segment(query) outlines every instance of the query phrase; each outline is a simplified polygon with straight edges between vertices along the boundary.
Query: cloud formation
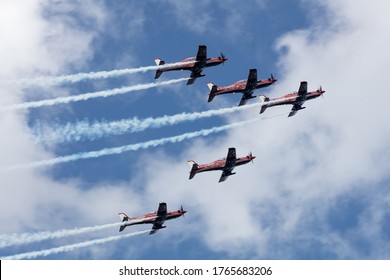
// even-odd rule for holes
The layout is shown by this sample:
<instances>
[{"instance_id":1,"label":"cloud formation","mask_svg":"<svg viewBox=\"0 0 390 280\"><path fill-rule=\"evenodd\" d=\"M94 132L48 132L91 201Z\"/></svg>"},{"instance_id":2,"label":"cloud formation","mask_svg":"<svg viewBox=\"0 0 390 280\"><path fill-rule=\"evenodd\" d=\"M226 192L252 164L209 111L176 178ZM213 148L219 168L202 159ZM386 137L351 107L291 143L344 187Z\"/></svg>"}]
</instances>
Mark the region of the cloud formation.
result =
<instances>
[{"instance_id":1,"label":"cloud formation","mask_svg":"<svg viewBox=\"0 0 390 280\"><path fill-rule=\"evenodd\" d=\"M311 24L309 28L288 32L277 41L279 78L278 85L271 89L270 97L275 97L298 88L300 81L307 80L310 88L315 89L321 84L326 91L324 99L307 102L307 108L292 118L278 118L237 128L219 137L207 137L187 143L186 152L171 154L160 151L144 157L136 167L138 172L129 182L104 182L90 189L82 189L85 182L75 179L59 182L52 178L52 174L28 170L2 174L1 204L0 226L3 233L38 231L66 228L65 224L70 223L74 226L85 226L91 219L97 223L111 223L113 213L120 211L139 213L146 212L160 201L167 201L170 207L182 203L189 211L185 222L169 223L169 234L162 233L159 237L168 246L176 248L186 240L197 239L210 250L230 258L353 258L389 258L388 224L390 195L387 187L388 183L390 130L388 113L387 75L390 63L386 55L390 42L385 4L378 0L357 5L354 1L314 1L303 1ZM104 4L88 1L79 6L67 3L58 8L52 1L42 1L20 5L15 1L3 1L0 5L0 26L13 26L12 30L1 28L0 36L5 47L0 49L0 57L5 67L0 68L1 76L8 79L63 73L87 63L93 53L92 43L101 28L105 28ZM0 127L8 136L0 138L1 167L55 157L51 152L36 144L27 125L29 118L23 113L0 114ZM235 146L240 157L250 151L257 157L254 163L237 168L237 174L218 185L219 172L203 173L188 181L189 168L185 161L192 159L202 163L224 157L229 146ZM25 93L8 87L2 87L0 97L0 105L18 103ZM111 247L103 252L91 251L91 258L104 258L123 249ZM124 253L127 258L140 256L141 248L156 245L152 241ZM290 111L290 106L269 108L266 113L273 114ZM239 119L258 116L258 109L244 113ZM69 10L83 16L71 18ZM232 123L237 120L229 116L226 121ZM196 26L199 33L205 26Z\"/></svg>"}]
</instances>

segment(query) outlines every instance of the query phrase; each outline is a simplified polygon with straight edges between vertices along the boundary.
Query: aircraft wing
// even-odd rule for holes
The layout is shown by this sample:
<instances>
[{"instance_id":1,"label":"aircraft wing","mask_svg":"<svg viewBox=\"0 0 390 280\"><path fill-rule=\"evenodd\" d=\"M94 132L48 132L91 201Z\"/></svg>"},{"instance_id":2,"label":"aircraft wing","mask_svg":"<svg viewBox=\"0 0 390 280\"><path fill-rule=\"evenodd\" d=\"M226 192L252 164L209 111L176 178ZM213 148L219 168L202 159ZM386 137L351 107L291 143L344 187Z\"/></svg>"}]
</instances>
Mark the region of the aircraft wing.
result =
<instances>
[{"instance_id":1,"label":"aircraft wing","mask_svg":"<svg viewBox=\"0 0 390 280\"><path fill-rule=\"evenodd\" d=\"M206 75L202 74L201 74L203 70L203 69L202 65L201 67L197 67L197 63L199 62L196 62L196 64L192 70L191 71L190 79L188 80L187 85L193 84L196 80L196 79L200 77L204 77Z\"/></svg>"},{"instance_id":2,"label":"aircraft wing","mask_svg":"<svg viewBox=\"0 0 390 280\"><path fill-rule=\"evenodd\" d=\"M226 159L225 166L224 166L222 174L219 180L219 182L222 182L226 180L228 176L235 174L236 173L232 173L232 171L234 168L235 167L237 158L236 157L236 149L233 147L232 147L228 149L228 153Z\"/></svg>"},{"instance_id":3,"label":"aircraft wing","mask_svg":"<svg viewBox=\"0 0 390 280\"><path fill-rule=\"evenodd\" d=\"M299 109L296 109L294 105L293 107L288 116L288 117L292 117L293 116L297 113Z\"/></svg>"},{"instance_id":4,"label":"aircraft wing","mask_svg":"<svg viewBox=\"0 0 390 280\"><path fill-rule=\"evenodd\" d=\"M226 166L233 163L234 165L236 161L236 149L233 147L232 147L228 149L228 153L226 158L226 162L225 166Z\"/></svg>"},{"instance_id":5,"label":"aircraft wing","mask_svg":"<svg viewBox=\"0 0 390 280\"><path fill-rule=\"evenodd\" d=\"M167 204L165 202L161 202L159 205L159 207L157 211L157 216L160 217L165 217L167 213Z\"/></svg>"},{"instance_id":6,"label":"aircraft wing","mask_svg":"<svg viewBox=\"0 0 390 280\"><path fill-rule=\"evenodd\" d=\"M197 75L195 71L192 71L190 78L187 83L187 85L191 85L192 84L196 81L197 77Z\"/></svg>"},{"instance_id":7,"label":"aircraft wing","mask_svg":"<svg viewBox=\"0 0 390 280\"><path fill-rule=\"evenodd\" d=\"M246 98L245 94L243 94L239 104L238 106L242 106L246 104L248 99Z\"/></svg>"},{"instance_id":8,"label":"aircraft wing","mask_svg":"<svg viewBox=\"0 0 390 280\"><path fill-rule=\"evenodd\" d=\"M226 158L225 165L223 169L223 173L228 174L232 171L235 166L236 162L236 149L233 147L232 147L228 149L228 153Z\"/></svg>"},{"instance_id":9,"label":"aircraft wing","mask_svg":"<svg viewBox=\"0 0 390 280\"><path fill-rule=\"evenodd\" d=\"M219 180L219 182L223 182L227 179L229 175L224 172L223 172Z\"/></svg>"},{"instance_id":10,"label":"aircraft wing","mask_svg":"<svg viewBox=\"0 0 390 280\"><path fill-rule=\"evenodd\" d=\"M300 84L300 86L298 92L298 96L306 96L307 94L307 83L306 81L302 81Z\"/></svg>"},{"instance_id":11,"label":"aircraft wing","mask_svg":"<svg viewBox=\"0 0 390 280\"><path fill-rule=\"evenodd\" d=\"M205 76L205 75L202 74L203 69L206 63L207 57L207 47L204 45L200 45L197 53L196 60L193 67L192 66L190 78L187 83L187 85L190 85L194 83L197 78Z\"/></svg>"},{"instance_id":12,"label":"aircraft wing","mask_svg":"<svg viewBox=\"0 0 390 280\"><path fill-rule=\"evenodd\" d=\"M149 234L153 234L158 230L162 228L166 228L163 225L166 219L167 211L167 205L165 202L161 202L159 205L157 212L157 217L155 221L153 222L153 226Z\"/></svg>"},{"instance_id":13,"label":"aircraft wing","mask_svg":"<svg viewBox=\"0 0 390 280\"><path fill-rule=\"evenodd\" d=\"M197 51L196 61L203 61L207 59L207 47L204 45L199 45L198 52Z\"/></svg>"},{"instance_id":14,"label":"aircraft wing","mask_svg":"<svg viewBox=\"0 0 390 280\"><path fill-rule=\"evenodd\" d=\"M154 223L152 228L149 234L150 234L150 235L155 233L160 229L165 228L165 226L163 226L164 221L159 221Z\"/></svg>"},{"instance_id":15,"label":"aircraft wing","mask_svg":"<svg viewBox=\"0 0 390 280\"><path fill-rule=\"evenodd\" d=\"M242 106L246 104L248 99L254 98L256 97L252 96L253 93L256 88L257 82L257 69L250 69L246 85L244 92L243 90L243 95L238 106Z\"/></svg>"},{"instance_id":16,"label":"aircraft wing","mask_svg":"<svg viewBox=\"0 0 390 280\"><path fill-rule=\"evenodd\" d=\"M250 69L248 77L246 86L246 90L251 90L255 89L257 81L257 69Z\"/></svg>"},{"instance_id":17,"label":"aircraft wing","mask_svg":"<svg viewBox=\"0 0 390 280\"><path fill-rule=\"evenodd\" d=\"M293 104L293 107L288 116L288 117L292 117L293 116L300 110L304 109L304 107L302 107L303 103L306 101L307 95L307 83L306 81L302 81L299 88L298 92L297 97Z\"/></svg>"},{"instance_id":18,"label":"aircraft wing","mask_svg":"<svg viewBox=\"0 0 390 280\"><path fill-rule=\"evenodd\" d=\"M226 163L218 182L219 183L226 181L227 177L228 177L235 174L237 174L232 172L234 168L236 165L236 159L237 161L236 154L236 149L232 148L229 148L229 150L228 155L226 159Z\"/></svg>"},{"instance_id":19,"label":"aircraft wing","mask_svg":"<svg viewBox=\"0 0 390 280\"><path fill-rule=\"evenodd\" d=\"M238 106L242 106L246 104L249 99L255 98L256 97L251 94L253 94L253 90L248 90L250 91L245 91L242 96L242 97Z\"/></svg>"}]
</instances>

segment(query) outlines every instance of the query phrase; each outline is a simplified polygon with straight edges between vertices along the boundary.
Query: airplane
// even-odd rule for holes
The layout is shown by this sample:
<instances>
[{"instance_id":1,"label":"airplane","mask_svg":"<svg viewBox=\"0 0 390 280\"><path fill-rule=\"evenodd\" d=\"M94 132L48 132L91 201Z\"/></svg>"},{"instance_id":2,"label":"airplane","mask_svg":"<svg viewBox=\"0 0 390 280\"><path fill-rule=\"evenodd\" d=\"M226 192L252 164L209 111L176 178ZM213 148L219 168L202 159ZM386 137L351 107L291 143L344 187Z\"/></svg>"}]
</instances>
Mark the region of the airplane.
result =
<instances>
[{"instance_id":1,"label":"airplane","mask_svg":"<svg viewBox=\"0 0 390 280\"><path fill-rule=\"evenodd\" d=\"M266 87L272 84L277 81L271 73L270 78L263 80L257 80L257 69L250 69L249 72L248 79L239 81L231 85L227 86L219 87L211 82L207 84L210 90L208 102L211 102L215 96L225 94L233 93L237 93L241 92L243 94L240 102L238 106L246 105L248 99L255 98L252 94L257 89Z\"/></svg>"},{"instance_id":2,"label":"airplane","mask_svg":"<svg viewBox=\"0 0 390 280\"><path fill-rule=\"evenodd\" d=\"M280 105L292 104L293 105L292 109L287 117L292 117L300 110L305 109L305 107L302 107L306 100L310 100L318 97L322 95L325 91L320 87L317 91L307 92L307 81L302 81L299 88L298 92L287 94L281 97L277 98L270 99L269 97L262 95L259 96L263 102L269 102L269 104L262 105L260 112L261 114L269 107Z\"/></svg>"},{"instance_id":3,"label":"airplane","mask_svg":"<svg viewBox=\"0 0 390 280\"><path fill-rule=\"evenodd\" d=\"M217 58L207 58L207 47L204 45L199 45L198 50L196 57L187 58L177 63L179 65L169 66L164 66L166 62L157 57L154 62L159 66L163 66L157 70L155 74L155 79L159 78L163 72L178 70L190 70L191 72L190 78L187 83L187 85L193 84L197 78L206 76L202 72L205 67L209 67L218 65L224 62L229 59L225 57L223 53Z\"/></svg>"},{"instance_id":4,"label":"airplane","mask_svg":"<svg viewBox=\"0 0 390 280\"><path fill-rule=\"evenodd\" d=\"M221 159L205 164L198 164L194 161L189 159L188 163L190 164L191 168L189 179L192 179L197 173L206 172L204 171L222 170L222 174L218 182L223 182L230 176L236 174L232 172L235 167L241 165L246 164L256 158L254 155L253 157L251 152L247 157L236 158L236 148L232 147L228 149L228 153L226 158Z\"/></svg>"},{"instance_id":5,"label":"airplane","mask_svg":"<svg viewBox=\"0 0 390 280\"><path fill-rule=\"evenodd\" d=\"M120 225L119 232L123 231L127 226L139 224L154 224L149 234L155 234L159 229L166 228L163 225L166 220L174 219L183 215L188 211L184 210L182 206L178 211L167 212L167 205L164 201L159 204L158 210L152 213L148 213L144 215L137 217L133 217L131 218L124 213L118 213L122 220L122 222L129 222L128 224Z\"/></svg>"}]
</instances>

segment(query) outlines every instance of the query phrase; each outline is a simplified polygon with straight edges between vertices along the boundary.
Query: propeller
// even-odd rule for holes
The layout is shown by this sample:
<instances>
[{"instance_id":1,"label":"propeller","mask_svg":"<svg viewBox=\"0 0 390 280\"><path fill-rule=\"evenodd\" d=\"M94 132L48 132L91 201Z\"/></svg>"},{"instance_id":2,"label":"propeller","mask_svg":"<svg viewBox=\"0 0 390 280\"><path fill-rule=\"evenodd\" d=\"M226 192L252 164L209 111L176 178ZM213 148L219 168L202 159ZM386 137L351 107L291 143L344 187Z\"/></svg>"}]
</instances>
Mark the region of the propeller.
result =
<instances>
[{"instance_id":1,"label":"propeller","mask_svg":"<svg viewBox=\"0 0 390 280\"><path fill-rule=\"evenodd\" d=\"M184 212L184 210L182 205L181 204L180 211L181 211L183 218L184 216L183 210Z\"/></svg>"},{"instance_id":2,"label":"propeller","mask_svg":"<svg viewBox=\"0 0 390 280\"><path fill-rule=\"evenodd\" d=\"M274 80L274 77L272 73L271 72L269 80Z\"/></svg>"},{"instance_id":3,"label":"propeller","mask_svg":"<svg viewBox=\"0 0 390 280\"><path fill-rule=\"evenodd\" d=\"M317 89L318 92L322 92L322 87L320 84L318 91ZM325 95L321 94L322 98L324 98L324 96Z\"/></svg>"},{"instance_id":4,"label":"propeller","mask_svg":"<svg viewBox=\"0 0 390 280\"><path fill-rule=\"evenodd\" d=\"M225 56L222 52L220 54L220 58L223 60L222 64L224 64L225 60Z\"/></svg>"},{"instance_id":5,"label":"propeller","mask_svg":"<svg viewBox=\"0 0 390 280\"><path fill-rule=\"evenodd\" d=\"M251 150L248 155L249 158L250 156L252 164L254 163L253 160L252 155L253 157Z\"/></svg>"}]
</instances>

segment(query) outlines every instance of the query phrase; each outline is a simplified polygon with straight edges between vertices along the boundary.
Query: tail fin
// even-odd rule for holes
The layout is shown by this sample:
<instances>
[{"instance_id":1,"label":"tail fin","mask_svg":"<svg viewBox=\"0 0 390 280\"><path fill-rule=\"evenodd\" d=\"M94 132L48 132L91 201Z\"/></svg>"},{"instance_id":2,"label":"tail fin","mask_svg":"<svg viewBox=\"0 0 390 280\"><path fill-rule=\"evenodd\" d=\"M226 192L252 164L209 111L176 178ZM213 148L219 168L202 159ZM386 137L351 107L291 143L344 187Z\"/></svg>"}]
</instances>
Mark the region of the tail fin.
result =
<instances>
[{"instance_id":1,"label":"tail fin","mask_svg":"<svg viewBox=\"0 0 390 280\"><path fill-rule=\"evenodd\" d=\"M154 60L157 66L164 65L165 63L165 61L160 59L161 58L157 58ZM155 79L159 78L161 75L163 71L159 69L156 71L155 78Z\"/></svg>"},{"instance_id":2,"label":"tail fin","mask_svg":"<svg viewBox=\"0 0 390 280\"><path fill-rule=\"evenodd\" d=\"M161 58L158 58L154 59L154 60L157 66L164 65L165 63L165 61L160 59Z\"/></svg>"},{"instance_id":3,"label":"tail fin","mask_svg":"<svg viewBox=\"0 0 390 280\"><path fill-rule=\"evenodd\" d=\"M262 103L263 102L267 102L271 99L270 98L264 95L259 95L259 97Z\"/></svg>"},{"instance_id":4,"label":"tail fin","mask_svg":"<svg viewBox=\"0 0 390 280\"><path fill-rule=\"evenodd\" d=\"M215 92L217 91L217 85L213 84L215 83L210 82L206 85L209 87L210 91L209 95L208 102L211 102L215 96Z\"/></svg>"},{"instance_id":5,"label":"tail fin","mask_svg":"<svg viewBox=\"0 0 390 280\"><path fill-rule=\"evenodd\" d=\"M124 213L118 213L121 218L122 222L125 222L129 220L129 217ZM119 231L120 232L124 230L128 225L121 225Z\"/></svg>"},{"instance_id":6,"label":"tail fin","mask_svg":"<svg viewBox=\"0 0 390 280\"><path fill-rule=\"evenodd\" d=\"M198 170L199 165L194 161L193 160L189 160L188 162L191 167L191 169L189 179L191 179L195 176L196 172L197 168Z\"/></svg>"},{"instance_id":7,"label":"tail fin","mask_svg":"<svg viewBox=\"0 0 390 280\"><path fill-rule=\"evenodd\" d=\"M270 98L264 95L259 95L259 97L262 103L263 102L267 102L271 99ZM266 110L268 106L266 105L262 105L261 107L260 114L261 114Z\"/></svg>"}]
</instances>

